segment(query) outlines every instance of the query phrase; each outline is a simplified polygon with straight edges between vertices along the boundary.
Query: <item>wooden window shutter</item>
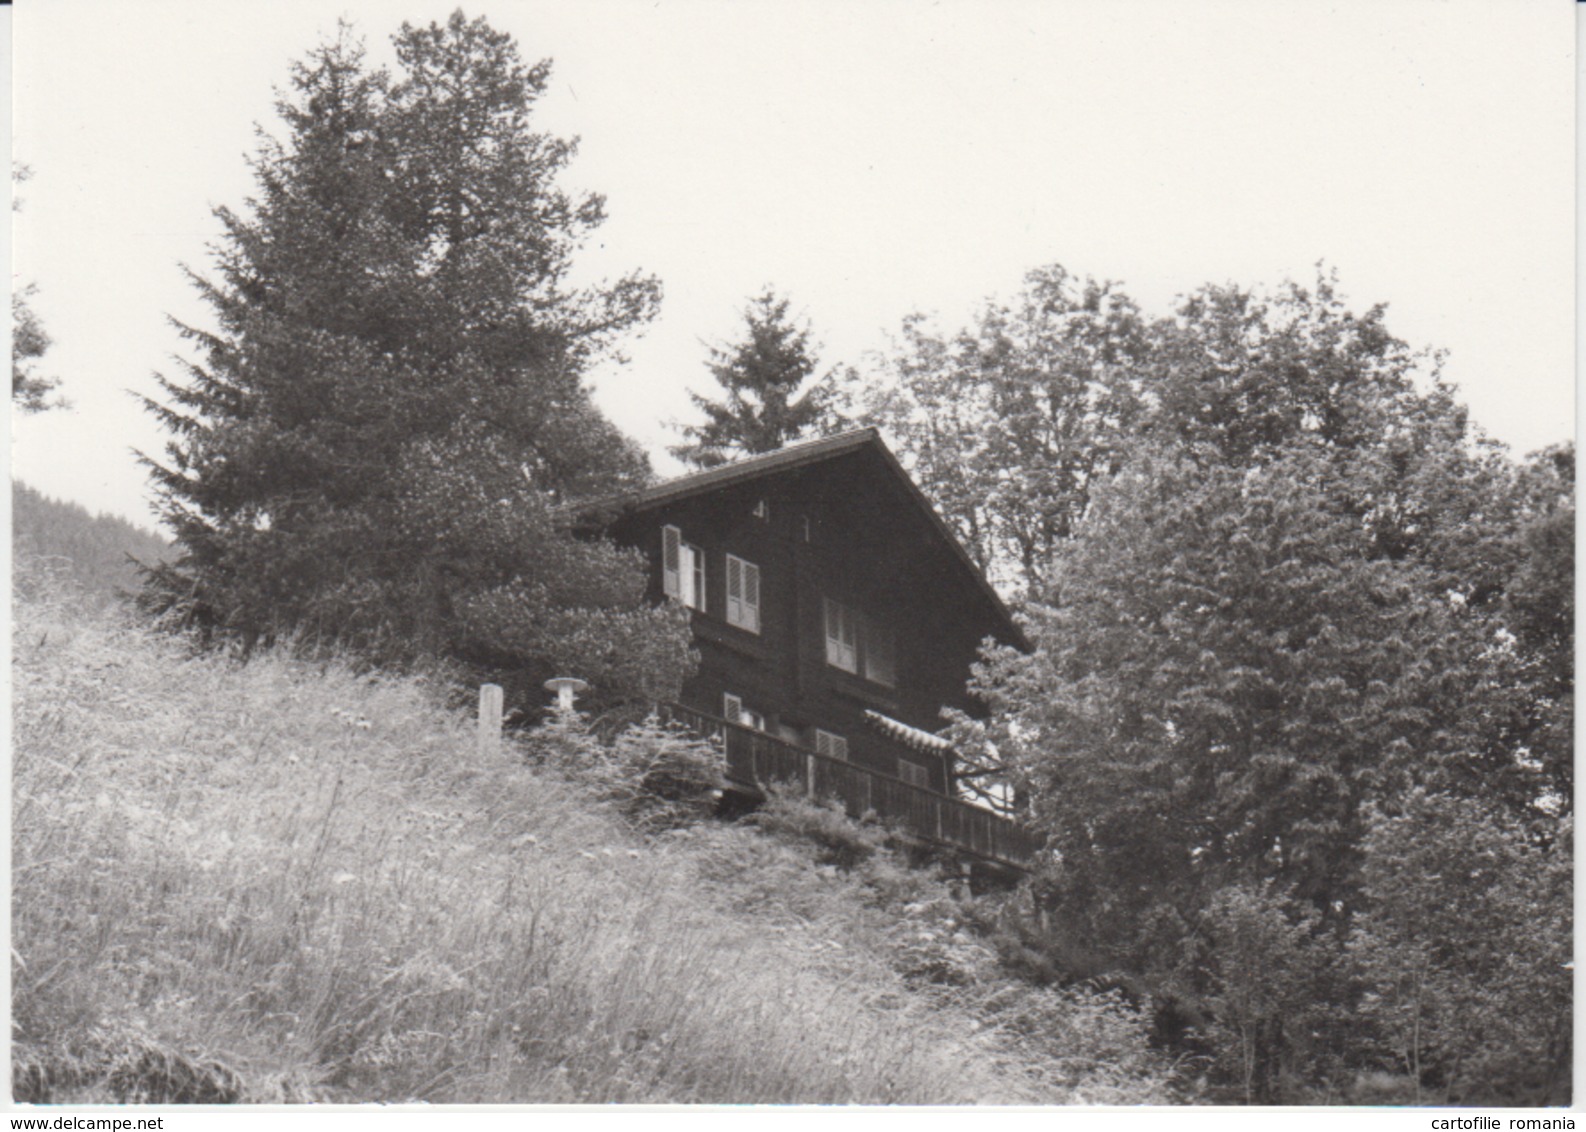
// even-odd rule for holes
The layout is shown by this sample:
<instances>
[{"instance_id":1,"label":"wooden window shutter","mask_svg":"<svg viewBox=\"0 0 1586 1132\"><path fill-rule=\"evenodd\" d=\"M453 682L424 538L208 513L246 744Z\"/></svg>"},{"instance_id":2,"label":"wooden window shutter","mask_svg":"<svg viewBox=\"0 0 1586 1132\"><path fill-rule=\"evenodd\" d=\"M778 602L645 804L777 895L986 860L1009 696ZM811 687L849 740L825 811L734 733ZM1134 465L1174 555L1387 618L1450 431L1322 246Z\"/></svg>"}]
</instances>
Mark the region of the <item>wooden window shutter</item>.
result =
<instances>
[{"instance_id":1,"label":"wooden window shutter","mask_svg":"<svg viewBox=\"0 0 1586 1132\"><path fill-rule=\"evenodd\" d=\"M889 687L895 686L895 652L893 635L890 628L875 620L867 617L862 621L865 678Z\"/></svg>"},{"instance_id":2,"label":"wooden window shutter","mask_svg":"<svg viewBox=\"0 0 1586 1132\"><path fill-rule=\"evenodd\" d=\"M820 729L816 729L815 736L815 744L817 753L835 759L847 760L848 751L845 737Z\"/></svg>"},{"instance_id":3,"label":"wooden window shutter","mask_svg":"<svg viewBox=\"0 0 1586 1132\"><path fill-rule=\"evenodd\" d=\"M758 565L742 562L745 616L744 627L756 633L760 631L760 573Z\"/></svg>"},{"instance_id":4,"label":"wooden window shutter","mask_svg":"<svg viewBox=\"0 0 1586 1132\"><path fill-rule=\"evenodd\" d=\"M727 619L730 624L757 634L760 630L760 586L758 566L731 555L727 555Z\"/></svg>"},{"instance_id":5,"label":"wooden window shutter","mask_svg":"<svg viewBox=\"0 0 1586 1132\"><path fill-rule=\"evenodd\" d=\"M732 723L739 723L743 713L742 701L740 697L732 693L724 693L723 700L723 715L726 720Z\"/></svg>"},{"instance_id":6,"label":"wooden window shutter","mask_svg":"<svg viewBox=\"0 0 1586 1132\"><path fill-rule=\"evenodd\" d=\"M681 555L682 539L680 529L675 526L667 525L662 527L662 544L663 588L666 596L677 599L682 598Z\"/></svg>"},{"instance_id":7,"label":"wooden window shutter","mask_svg":"<svg viewBox=\"0 0 1586 1132\"><path fill-rule=\"evenodd\" d=\"M904 781L914 786L928 789L930 785L930 776L928 768L911 760L900 758L898 762L898 776Z\"/></svg>"}]
</instances>

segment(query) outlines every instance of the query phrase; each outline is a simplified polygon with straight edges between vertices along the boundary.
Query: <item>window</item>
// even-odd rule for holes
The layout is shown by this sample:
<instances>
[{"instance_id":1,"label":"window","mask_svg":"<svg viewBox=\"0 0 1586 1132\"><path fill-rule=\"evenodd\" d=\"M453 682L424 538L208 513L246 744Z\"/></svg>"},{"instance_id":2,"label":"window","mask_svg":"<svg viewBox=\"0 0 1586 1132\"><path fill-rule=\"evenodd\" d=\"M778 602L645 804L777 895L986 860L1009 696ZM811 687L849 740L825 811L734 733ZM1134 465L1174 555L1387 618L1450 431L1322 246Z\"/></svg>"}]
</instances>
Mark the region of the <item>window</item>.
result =
<instances>
[{"instance_id":1,"label":"window","mask_svg":"<svg viewBox=\"0 0 1586 1132\"><path fill-rule=\"evenodd\" d=\"M848 756L846 739L842 736L817 728L815 732L815 748L817 753L832 758L846 760Z\"/></svg>"},{"instance_id":2,"label":"window","mask_svg":"<svg viewBox=\"0 0 1586 1132\"><path fill-rule=\"evenodd\" d=\"M898 763L898 776L904 781L916 787L929 788L930 782L929 769L925 766L908 759L899 758Z\"/></svg>"},{"instance_id":3,"label":"window","mask_svg":"<svg viewBox=\"0 0 1586 1132\"><path fill-rule=\"evenodd\" d=\"M729 554L726 558L727 570L727 623L757 634L760 632L760 583L758 566Z\"/></svg>"},{"instance_id":4,"label":"window","mask_svg":"<svg viewBox=\"0 0 1586 1132\"><path fill-rule=\"evenodd\" d=\"M828 598L824 602L827 664L857 675L861 674L868 680L891 687L896 683L894 642L891 631L880 623Z\"/></svg>"},{"instance_id":5,"label":"window","mask_svg":"<svg viewBox=\"0 0 1586 1132\"><path fill-rule=\"evenodd\" d=\"M666 595L676 599L688 607L702 611L706 610L705 565L705 554L699 547L683 542L680 528L666 525L663 529L663 587Z\"/></svg>"},{"instance_id":6,"label":"window","mask_svg":"<svg viewBox=\"0 0 1586 1132\"><path fill-rule=\"evenodd\" d=\"M740 697L732 693L724 693L723 702L723 716L727 721L762 731L766 731L766 722L763 714L744 707Z\"/></svg>"},{"instance_id":7,"label":"window","mask_svg":"<svg viewBox=\"0 0 1586 1132\"><path fill-rule=\"evenodd\" d=\"M861 617L860 622L860 635L863 669L866 678L889 687L895 686L895 665L893 637L891 631L873 620Z\"/></svg>"},{"instance_id":8,"label":"window","mask_svg":"<svg viewBox=\"0 0 1586 1132\"><path fill-rule=\"evenodd\" d=\"M858 670L857 655L857 635L854 615L848 607L828 598L824 602L827 664L857 675Z\"/></svg>"},{"instance_id":9,"label":"window","mask_svg":"<svg viewBox=\"0 0 1586 1132\"><path fill-rule=\"evenodd\" d=\"M705 571L705 555L701 549L690 544L682 543L679 556L681 589L680 601L691 608L705 612L706 606Z\"/></svg>"}]
</instances>

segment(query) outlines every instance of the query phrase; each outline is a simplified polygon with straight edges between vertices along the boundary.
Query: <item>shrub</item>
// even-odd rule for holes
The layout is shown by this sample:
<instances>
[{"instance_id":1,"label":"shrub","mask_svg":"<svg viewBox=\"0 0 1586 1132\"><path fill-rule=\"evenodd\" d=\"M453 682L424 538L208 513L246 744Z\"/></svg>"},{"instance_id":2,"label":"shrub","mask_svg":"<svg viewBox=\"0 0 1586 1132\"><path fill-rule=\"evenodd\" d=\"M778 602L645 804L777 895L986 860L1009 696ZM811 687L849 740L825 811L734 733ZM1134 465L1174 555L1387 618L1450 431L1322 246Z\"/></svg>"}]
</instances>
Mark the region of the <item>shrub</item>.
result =
<instances>
[{"instance_id":1,"label":"shrub","mask_svg":"<svg viewBox=\"0 0 1586 1132\"><path fill-rule=\"evenodd\" d=\"M1200 958L1198 980L1211 1021L1207 1035L1212 1044L1211 1070L1216 1078L1245 1104L1294 1104L1309 1098L1308 1086L1334 1078L1337 1060L1336 1031L1342 1006L1336 941L1323 933L1314 910L1293 903L1269 887L1234 887L1224 888L1211 898L1204 919L1204 934L1196 949Z\"/></svg>"},{"instance_id":2,"label":"shrub","mask_svg":"<svg viewBox=\"0 0 1586 1132\"><path fill-rule=\"evenodd\" d=\"M852 869L871 859L888 844L892 832L870 813L857 820L850 817L841 802L834 799L811 799L798 788L780 783L772 783L766 803L749 819L755 826L768 834L805 842L816 847L818 862L844 869Z\"/></svg>"},{"instance_id":3,"label":"shrub","mask_svg":"<svg viewBox=\"0 0 1586 1132\"><path fill-rule=\"evenodd\" d=\"M641 721L624 727L607 741L591 730L585 717L570 713L554 713L544 725L526 734L522 741L531 761L556 771L585 788L593 799L612 804L637 830L652 833L703 820L714 812L726 785L723 753L712 743L698 738L677 722L661 721L653 712Z\"/></svg>"},{"instance_id":4,"label":"shrub","mask_svg":"<svg viewBox=\"0 0 1586 1132\"><path fill-rule=\"evenodd\" d=\"M1441 1102L1492 1105L1568 1103L1571 1065L1572 825L1566 818L1550 840L1468 800L1417 792L1395 813L1373 811L1366 840L1365 887L1371 909L1356 921L1348 945L1367 988L1359 1013L1374 1025L1384 1065L1407 1075L1419 1104L1431 1094Z\"/></svg>"}]
</instances>

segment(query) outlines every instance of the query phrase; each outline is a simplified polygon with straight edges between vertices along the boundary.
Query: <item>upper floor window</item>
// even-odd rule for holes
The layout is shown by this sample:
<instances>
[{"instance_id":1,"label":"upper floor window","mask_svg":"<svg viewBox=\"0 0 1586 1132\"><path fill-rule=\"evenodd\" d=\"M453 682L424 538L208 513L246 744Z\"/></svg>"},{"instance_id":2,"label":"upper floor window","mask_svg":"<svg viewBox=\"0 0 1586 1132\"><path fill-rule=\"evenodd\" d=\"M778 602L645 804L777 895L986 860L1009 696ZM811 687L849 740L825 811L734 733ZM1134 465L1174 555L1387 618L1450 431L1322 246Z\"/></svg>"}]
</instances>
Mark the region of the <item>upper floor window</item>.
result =
<instances>
[{"instance_id":1,"label":"upper floor window","mask_svg":"<svg viewBox=\"0 0 1586 1132\"><path fill-rule=\"evenodd\" d=\"M827 598L824 603L825 616L826 654L828 664L852 673L858 674L857 628L855 614L846 606Z\"/></svg>"},{"instance_id":2,"label":"upper floor window","mask_svg":"<svg viewBox=\"0 0 1586 1132\"><path fill-rule=\"evenodd\" d=\"M726 616L728 623L756 634L760 633L760 572L758 566L728 553L726 557L727 583L727 611Z\"/></svg>"},{"instance_id":3,"label":"upper floor window","mask_svg":"<svg viewBox=\"0 0 1586 1132\"><path fill-rule=\"evenodd\" d=\"M827 664L889 687L896 686L895 651L892 633L887 627L840 602L827 598L824 603Z\"/></svg>"},{"instance_id":4,"label":"upper floor window","mask_svg":"<svg viewBox=\"0 0 1586 1132\"><path fill-rule=\"evenodd\" d=\"M702 611L706 609L705 556L700 548L684 542L679 528L668 525L663 528L663 588L667 596L677 599L689 607Z\"/></svg>"}]
</instances>

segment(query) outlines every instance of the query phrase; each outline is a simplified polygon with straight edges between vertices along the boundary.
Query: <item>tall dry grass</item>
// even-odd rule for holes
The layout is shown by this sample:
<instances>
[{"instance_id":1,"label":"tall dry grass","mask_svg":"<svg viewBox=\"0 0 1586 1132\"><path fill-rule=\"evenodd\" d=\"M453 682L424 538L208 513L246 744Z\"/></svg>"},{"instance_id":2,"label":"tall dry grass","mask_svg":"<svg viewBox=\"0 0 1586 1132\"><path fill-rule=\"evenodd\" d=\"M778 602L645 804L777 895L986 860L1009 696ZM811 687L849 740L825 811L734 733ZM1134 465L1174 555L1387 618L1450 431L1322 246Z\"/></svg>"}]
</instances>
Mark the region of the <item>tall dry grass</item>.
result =
<instances>
[{"instance_id":1,"label":"tall dry grass","mask_svg":"<svg viewBox=\"0 0 1586 1132\"><path fill-rule=\"evenodd\" d=\"M59 593L19 602L15 612L13 815L13 1091L20 1101L266 1101L928 1103L1162 1099L1158 1081L1103 1010L1062 1014L1075 1026L1103 1024L1100 1040L1073 1033L1082 1066L1057 1070L1007 1011L988 1024L984 1000L916 978L900 961L942 917L885 911L869 887L776 837L715 823L645 837L566 778L532 766L513 743L491 757L476 753L471 720L444 708L438 684L265 655L240 665L107 616L83 616ZM934 908L942 890L900 871L889 875L891 907Z\"/></svg>"}]
</instances>

